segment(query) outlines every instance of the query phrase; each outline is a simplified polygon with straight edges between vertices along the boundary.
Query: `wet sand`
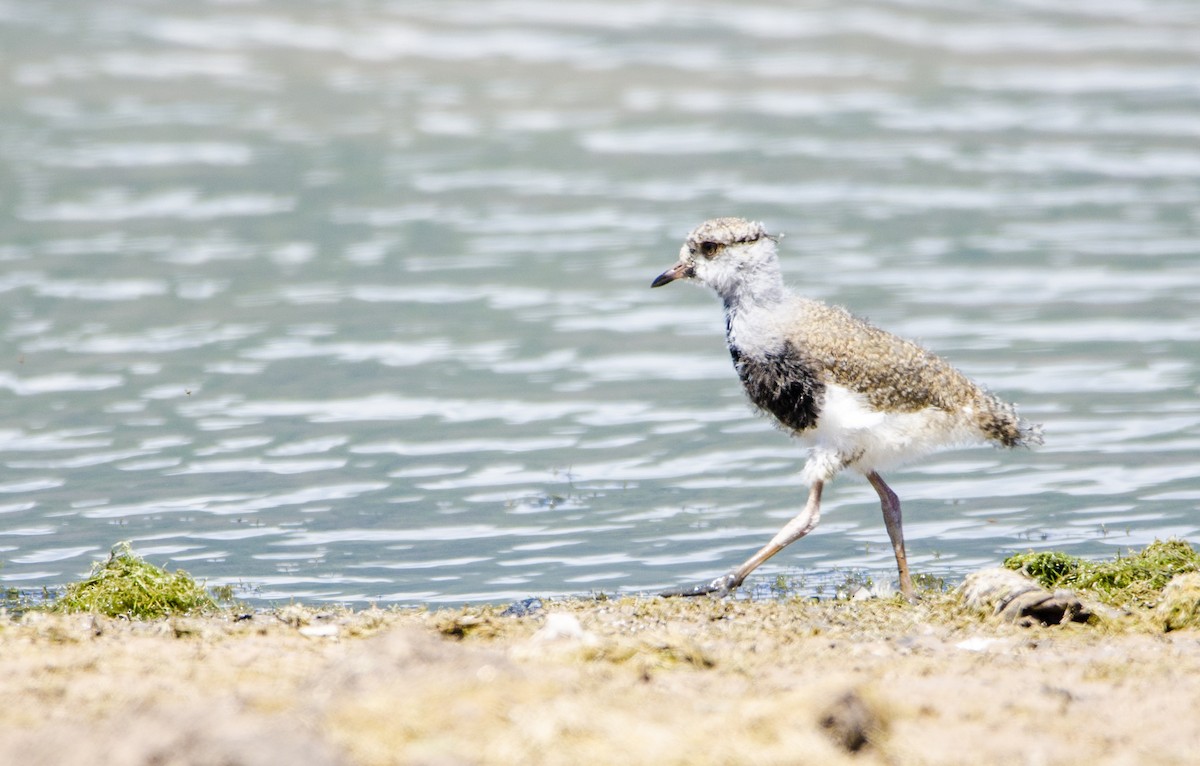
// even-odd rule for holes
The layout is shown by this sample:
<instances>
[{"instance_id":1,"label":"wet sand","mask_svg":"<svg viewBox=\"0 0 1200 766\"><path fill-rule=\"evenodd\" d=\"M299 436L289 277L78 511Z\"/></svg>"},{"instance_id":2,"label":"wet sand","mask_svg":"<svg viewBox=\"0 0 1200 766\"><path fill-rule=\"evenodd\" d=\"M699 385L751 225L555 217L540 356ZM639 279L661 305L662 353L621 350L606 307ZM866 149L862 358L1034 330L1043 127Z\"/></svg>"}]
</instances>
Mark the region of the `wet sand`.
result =
<instances>
[{"instance_id":1,"label":"wet sand","mask_svg":"<svg viewBox=\"0 0 1200 766\"><path fill-rule=\"evenodd\" d=\"M1163 632L1142 621L1024 628L967 615L950 595L931 595L915 607L891 601L844 602L625 599L551 602L527 617L501 616L499 607L435 612L317 612L295 606L238 620L235 614L134 623L92 616L32 614L0 618L0 692L8 703L0 724L0 763L43 764L740 764L1040 764L1195 763L1200 725L1200 631Z\"/></svg>"}]
</instances>

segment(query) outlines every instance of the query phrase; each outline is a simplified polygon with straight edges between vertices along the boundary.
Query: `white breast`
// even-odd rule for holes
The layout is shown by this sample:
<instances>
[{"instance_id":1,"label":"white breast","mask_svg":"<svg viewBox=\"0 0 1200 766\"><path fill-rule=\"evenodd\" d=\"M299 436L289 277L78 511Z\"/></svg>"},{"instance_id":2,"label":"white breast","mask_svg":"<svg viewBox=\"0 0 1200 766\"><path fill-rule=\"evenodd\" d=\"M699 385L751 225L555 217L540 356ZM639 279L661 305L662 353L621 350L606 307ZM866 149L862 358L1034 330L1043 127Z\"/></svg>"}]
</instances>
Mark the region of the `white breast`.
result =
<instances>
[{"instance_id":1,"label":"white breast","mask_svg":"<svg viewBox=\"0 0 1200 766\"><path fill-rule=\"evenodd\" d=\"M804 471L805 479L826 481L843 468L853 468L864 473L886 470L943 448L982 442L982 438L972 422L972 412L968 409L952 414L934 407L912 412L889 412L874 409L863 395L838 384L827 384L822 409L815 427L799 438L812 448Z\"/></svg>"}]
</instances>

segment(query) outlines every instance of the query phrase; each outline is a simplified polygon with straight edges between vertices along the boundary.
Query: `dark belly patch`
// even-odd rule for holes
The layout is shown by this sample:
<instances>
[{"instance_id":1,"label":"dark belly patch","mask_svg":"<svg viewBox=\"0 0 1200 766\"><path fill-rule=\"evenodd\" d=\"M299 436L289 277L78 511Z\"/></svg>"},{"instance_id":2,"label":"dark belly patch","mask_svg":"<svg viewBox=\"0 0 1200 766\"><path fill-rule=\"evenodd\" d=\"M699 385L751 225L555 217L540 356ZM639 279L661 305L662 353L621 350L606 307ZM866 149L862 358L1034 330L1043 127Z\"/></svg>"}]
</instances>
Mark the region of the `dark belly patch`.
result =
<instances>
[{"instance_id":1,"label":"dark belly patch","mask_svg":"<svg viewBox=\"0 0 1200 766\"><path fill-rule=\"evenodd\" d=\"M773 416L781 425L795 432L804 432L815 425L823 402L825 386L818 376L816 366L802 357L790 343L786 343L780 351L763 356L744 355L737 346L730 346L730 352L737 372L752 403L757 407Z\"/></svg>"}]
</instances>

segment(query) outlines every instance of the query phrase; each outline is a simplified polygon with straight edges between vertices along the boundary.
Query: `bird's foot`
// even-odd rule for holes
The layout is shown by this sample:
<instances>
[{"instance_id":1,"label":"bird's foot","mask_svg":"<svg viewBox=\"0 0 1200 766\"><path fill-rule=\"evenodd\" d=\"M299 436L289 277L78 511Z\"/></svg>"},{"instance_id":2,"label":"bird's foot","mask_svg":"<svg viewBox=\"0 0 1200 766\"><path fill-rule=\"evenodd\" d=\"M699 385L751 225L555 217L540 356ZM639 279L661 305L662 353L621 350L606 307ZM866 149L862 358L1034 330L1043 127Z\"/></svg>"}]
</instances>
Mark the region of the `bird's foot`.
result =
<instances>
[{"instance_id":1,"label":"bird's foot","mask_svg":"<svg viewBox=\"0 0 1200 766\"><path fill-rule=\"evenodd\" d=\"M723 597L729 595L741 585L742 579L738 578L735 573L730 573L709 582L687 587L683 587L665 590L660 593L660 597L692 597L704 595L714 595L718 597Z\"/></svg>"}]
</instances>

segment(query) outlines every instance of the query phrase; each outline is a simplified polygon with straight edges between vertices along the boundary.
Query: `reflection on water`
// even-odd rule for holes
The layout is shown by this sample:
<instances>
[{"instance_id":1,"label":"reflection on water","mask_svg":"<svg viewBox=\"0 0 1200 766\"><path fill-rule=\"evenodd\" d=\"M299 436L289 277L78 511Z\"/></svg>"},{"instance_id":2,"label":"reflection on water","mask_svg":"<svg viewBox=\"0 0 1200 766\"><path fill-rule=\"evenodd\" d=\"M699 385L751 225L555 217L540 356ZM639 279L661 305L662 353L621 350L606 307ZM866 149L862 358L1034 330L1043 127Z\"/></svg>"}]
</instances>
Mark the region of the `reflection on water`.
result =
<instances>
[{"instance_id":1,"label":"reflection on water","mask_svg":"<svg viewBox=\"0 0 1200 766\"><path fill-rule=\"evenodd\" d=\"M607 590L644 590L718 575L756 549L802 502L799 448L748 412L724 352L719 308L701 290L648 291L692 225L712 215L747 215L782 233L786 274L797 287L924 341L1046 424L1047 446L1034 452L953 451L897 474L914 569L953 578L1015 550L1051 546L1093 556L1175 534L1200 542L1200 362L1195 294L1200 287L1200 11L1185 3L1123 3L1069 10L1046 3L699 3L377 2L348 6L270 1L179 6L153 0L43 5L0 0L0 107L0 334L8 351L0 368L0 581L28 589L73 580L117 540L131 539L141 554L260 599L444 602ZM822 528L764 568L819 578L852 567L891 577L891 552L870 488L848 477L830 490Z\"/></svg>"}]
</instances>

